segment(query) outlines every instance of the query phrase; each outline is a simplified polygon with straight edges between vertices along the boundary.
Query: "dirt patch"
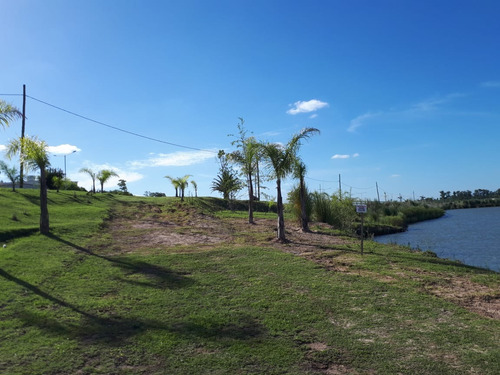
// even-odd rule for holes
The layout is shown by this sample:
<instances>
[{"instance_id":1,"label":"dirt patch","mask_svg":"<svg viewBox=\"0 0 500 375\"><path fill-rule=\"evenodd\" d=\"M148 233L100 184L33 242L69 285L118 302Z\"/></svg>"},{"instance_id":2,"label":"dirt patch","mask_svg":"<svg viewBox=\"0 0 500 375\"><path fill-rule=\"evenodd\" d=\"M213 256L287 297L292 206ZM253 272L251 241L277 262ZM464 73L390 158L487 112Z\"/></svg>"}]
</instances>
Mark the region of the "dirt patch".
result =
<instances>
[{"instance_id":1,"label":"dirt patch","mask_svg":"<svg viewBox=\"0 0 500 375\"><path fill-rule=\"evenodd\" d=\"M107 224L113 239L113 249L118 254L149 251L150 248L163 249L170 252L197 251L209 250L220 245L237 246L259 246L278 249L313 261L334 272L352 273L352 263L356 260L348 255L359 251L351 242L340 237L326 234L330 228L327 224L317 223L310 224L317 230L305 233L295 224L287 222L286 231L287 243L276 242L276 218L272 215L267 218L256 219L254 224L249 224L246 219L233 218L223 219L201 213L196 208L180 204L174 207L162 208L152 205L141 205L134 207L123 207L117 212L113 213L112 218ZM500 320L500 292L471 281L464 277L451 277L416 269L412 277L408 272L397 273L392 276L366 275L389 283L397 281L399 277L404 278L411 277L422 282L426 291L464 307L483 316ZM441 282L431 283L423 280L426 273Z\"/></svg>"},{"instance_id":2,"label":"dirt patch","mask_svg":"<svg viewBox=\"0 0 500 375\"><path fill-rule=\"evenodd\" d=\"M324 351L328 349L328 345L327 345L324 343L318 342L314 342L316 343L311 343L307 345L308 348L315 351Z\"/></svg>"},{"instance_id":3,"label":"dirt patch","mask_svg":"<svg viewBox=\"0 0 500 375\"><path fill-rule=\"evenodd\" d=\"M465 278L456 277L446 279L444 284L431 284L426 286L426 290L439 297L446 299L480 315L500 320L500 291L488 287L471 281Z\"/></svg>"}]
</instances>

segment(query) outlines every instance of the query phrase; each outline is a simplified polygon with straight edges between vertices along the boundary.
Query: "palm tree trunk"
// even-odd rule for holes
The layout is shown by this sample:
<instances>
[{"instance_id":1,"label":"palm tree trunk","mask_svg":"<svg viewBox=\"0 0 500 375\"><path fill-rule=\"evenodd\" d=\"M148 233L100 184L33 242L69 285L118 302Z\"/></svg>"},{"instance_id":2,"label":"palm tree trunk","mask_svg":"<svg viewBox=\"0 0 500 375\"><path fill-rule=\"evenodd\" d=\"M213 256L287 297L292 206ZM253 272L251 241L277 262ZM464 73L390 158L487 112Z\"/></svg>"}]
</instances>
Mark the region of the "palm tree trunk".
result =
<instances>
[{"instance_id":1,"label":"palm tree trunk","mask_svg":"<svg viewBox=\"0 0 500 375\"><path fill-rule=\"evenodd\" d=\"M283 206L281 190L281 181L278 177L277 180L277 210L278 218L277 235L277 239L282 242L286 242L285 230L284 215L283 210Z\"/></svg>"},{"instance_id":2,"label":"palm tree trunk","mask_svg":"<svg viewBox=\"0 0 500 375\"><path fill-rule=\"evenodd\" d=\"M40 170L40 228L40 233L45 235L49 233L49 220L48 203L47 192L46 177L46 173L45 168L41 167Z\"/></svg>"},{"instance_id":3,"label":"palm tree trunk","mask_svg":"<svg viewBox=\"0 0 500 375\"><path fill-rule=\"evenodd\" d=\"M249 200L249 209L248 213L249 213L248 219L248 223L250 224L254 224L253 211L253 188L251 174L250 172L248 175L248 180Z\"/></svg>"},{"instance_id":4,"label":"palm tree trunk","mask_svg":"<svg viewBox=\"0 0 500 375\"><path fill-rule=\"evenodd\" d=\"M308 221L307 213L306 208L306 194L304 181L301 177L300 182L300 194L301 214L301 221L302 231L305 232L309 232Z\"/></svg>"}]
</instances>

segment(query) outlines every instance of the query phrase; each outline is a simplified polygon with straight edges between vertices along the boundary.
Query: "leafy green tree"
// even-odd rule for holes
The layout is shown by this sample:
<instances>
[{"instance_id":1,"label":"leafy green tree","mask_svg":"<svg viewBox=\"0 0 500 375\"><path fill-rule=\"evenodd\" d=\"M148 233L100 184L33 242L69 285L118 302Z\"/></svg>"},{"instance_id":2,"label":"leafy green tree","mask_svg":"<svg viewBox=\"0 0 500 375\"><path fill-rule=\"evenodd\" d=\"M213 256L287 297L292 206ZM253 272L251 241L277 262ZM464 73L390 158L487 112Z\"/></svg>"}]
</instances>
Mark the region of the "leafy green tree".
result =
<instances>
[{"instance_id":1,"label":"leafy green tree","mask_svg":"<svg viewBox=\"0 0 500 375\"><path fill-rule=\"evenodd\" d=\"M58 190L61 188L62 184L60 185L58 189L57 186L53 183L55 182L54 177L59 177L62 183L63 180L64 182L64 173L62 169L54 168L47 168L46 176L47 180L47 188L50 190L56 189Z\"/></svg>"},{"instance_id":2,"label":"leafy green tree","mask_svg":"<svg viewBox=\"0 0 500 375\"><path fill-rule=\"evenodd\" d=\"M220 162L219 172L215 179L213 180L211 189L218 192L222 193L225 200L230 200L233 195L242 188L242 184L238 177L236 173L231 167L227 159L227 156L223 150L220 150L218 154L219 164Z\"/></svg>"},{"instance_id":3,"label":"leafy green tree","mask_svg":"<svg viewBox=\"0 0 500 375\"><path fill-rule=\"evenodd\" d=\"M8 127L11 124L9 122L22 117L22 113L15 107L9 104L2 100L0 100L0 125L4 128Z\"/></svg>"},{"instance_id":4,"label":"leafy green tree","mask_svg":"<svg viewBox=\"0 0 500 375\"><path fill-rule=\"evenodd\" d=\"M16 167L9 167L4 161L0 161L0 172L1 172L6 175L9 180L11 181L12 185L12 191L16 192L15 191L15 186L17 182L18 182L20 177L18 171Z\"/></svg>"},{"instance_id":5,"label":"leafy green tree","mask_svg":"<svg viewBox=\"0 0 500 375\"><path fill-rule=\"evenodd\" d=\"M60 190L63 185L64 180L62 177L58 176L53 176L52 179L52 184L53 186L57 191L58 194Z\"/></svg>"},{"instance_id":6,"label":"leafy green tree","mask_svg":"<svg viewBox=\"0 0 500 375\"><path fill-rule=\"evenodd\" d=\"M18 155L24 165L29 169L40 169L40 234L49 234L49 218L47 192L46 168L50 165L46 142L42 141L35 137L25 137L12 140L8 145L6 155L10 160L14 155Z\"/></svg>"},{"instance_id":7,"label":"leafy green tree","mask_svg":"<svg viewBox=\"0 0 500 375\"><path fill-rule=\"evenodd\" d=\"M120 179L117 185L118 185L119 189L124 193L128 193L128 190L126 184L126 180L122 179Z\"/></svg>"},{"instance_id":8,"label":"leafy green tree","mask_svg":"<svg viewBox=\"0 0 500 375\"><path fill-rule=\"evenodd\" d=\"M118 174L113 171L106 169L100 170L96 177L99 181L101 186L101 193L104 193L104 184L112 177L119 177Z\"/></svg>"},{"instance_id":9,"label":"leafy green tree","mask_svg":"<svg viewBox=\"0 0 500 375\"><path fill-rule=\"evenodd\" d=\"M92 193L96 194L95 184L97 175L98 174L94 172L89 168L83 168L78 172L87 174L91 177L92 181Z\"/></svg>"},{"instance_id":10,"label":"leafy green tree","mask_svg":"<svg viewBox=\"0 0 500 375\"><path fill-rule=\"evenodd\" d=\"M232 145L236 145L238 149L228 155L230 161L234 162L239 165L243 174L245 175L248 189L249 204L248 221L250 224L254 224L253 211L253 207L254 195L252 178L256 169L260 148L259 144L254 137L247 137L247 132L244 128L244 122L243 118L239 118L240 122L238 126L239 135L236 140L232 142Z\"/></svg>"},{"instance_id":11,"label":"leafy green tree","mask_svg":"<svg viewBox=\"0 0 500 375\"><path fill-rule=\"evenodd\" d=\"M166 194L164 193L158 192L154 192L146 191L144 194L144 196L149 197L166 197Z\"/></svg>"},{"instance_id":12,"label":"leafy green tree","mask_svg":"<svg viewBox=\"0 0 500 375\"><path fill-rule=\"evenodd\" d=\"M262 154L267 161L268 167L271 171L273 176L276 180L277 200L277 212L278 216L277 233L277 239L282 242L286 241L283 204L281 185L281 181L285 178L293 171L294 163L297 158L297 153L302 140L309 138L312 134L320 132L315 128L307 128L293 136L291 140L284 146L273 143L267 143L261 144Z\"/></svg>"}]
</instances>

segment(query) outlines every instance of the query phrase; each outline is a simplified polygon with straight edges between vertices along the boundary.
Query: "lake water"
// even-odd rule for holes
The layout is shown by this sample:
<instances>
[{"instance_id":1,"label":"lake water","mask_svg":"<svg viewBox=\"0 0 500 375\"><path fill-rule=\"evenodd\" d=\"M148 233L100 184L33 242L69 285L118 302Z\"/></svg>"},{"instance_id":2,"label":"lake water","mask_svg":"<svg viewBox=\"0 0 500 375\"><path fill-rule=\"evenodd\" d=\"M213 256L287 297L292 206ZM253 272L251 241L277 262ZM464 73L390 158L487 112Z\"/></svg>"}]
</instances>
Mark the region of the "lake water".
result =
<instances>
[{"instance_id":1,"label":"lake water","mask_svg":"<svg viewBox=\"0 0 500 375\"><path fill-rule=\"evenodd\" d=\"M434 252L441 258L458 260L468 265L482 267L500 272L500 207L483 208L452 210L447 211L444 217L434 220L426 221L410 225L407 232L375 237L375 241L382 243L396 243L425 251L430 250Z\"/></svg>"}]
</instances>

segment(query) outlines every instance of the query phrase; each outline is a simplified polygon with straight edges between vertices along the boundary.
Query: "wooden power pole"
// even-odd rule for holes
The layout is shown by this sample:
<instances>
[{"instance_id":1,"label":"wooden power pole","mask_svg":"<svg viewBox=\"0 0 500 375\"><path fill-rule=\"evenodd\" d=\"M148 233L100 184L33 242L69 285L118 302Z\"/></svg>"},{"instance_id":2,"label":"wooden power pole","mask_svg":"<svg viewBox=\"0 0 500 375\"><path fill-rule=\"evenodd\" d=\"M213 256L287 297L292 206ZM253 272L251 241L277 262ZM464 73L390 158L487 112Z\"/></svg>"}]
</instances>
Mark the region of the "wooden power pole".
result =
<instances>
[{"instance_id":1,"label":"wooden power pole","mask_svg":"<svg viewBox=\"0 0 500 375\"><path fill-rule=\"evenodd\" d=\"M339 174L339 199L342 200L342 195L341 180L341 174Z\"/></svg>"},{"instance_id":2,"label":"wooden power pole","mask_svg":"<svg viewBox=\"0 0 500 375\"><path fill-rule=\"evenodd\" d=\"M22 119L22 123L21 144L21 156L23 153L23 141L25 134L25 129L26 109L26 86L27 85L23 84L23 98ZM24 176L24 171L22 158L21 157L20 168L20 188L23 188Z\"/></svg>"}]
</instances>

